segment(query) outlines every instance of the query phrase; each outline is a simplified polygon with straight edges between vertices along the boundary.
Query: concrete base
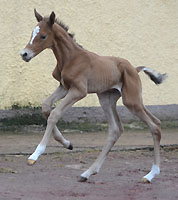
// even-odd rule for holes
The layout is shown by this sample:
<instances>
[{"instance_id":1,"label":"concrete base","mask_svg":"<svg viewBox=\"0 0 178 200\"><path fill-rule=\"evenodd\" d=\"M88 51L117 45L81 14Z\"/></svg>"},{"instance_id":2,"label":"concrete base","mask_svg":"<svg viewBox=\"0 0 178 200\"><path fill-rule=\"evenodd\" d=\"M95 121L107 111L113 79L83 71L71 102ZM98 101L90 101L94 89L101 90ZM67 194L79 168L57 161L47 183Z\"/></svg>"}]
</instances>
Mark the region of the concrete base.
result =
<instances>
[{"instance_id":1,"label":"concrete base","mask_svg":"<svg viewBox=\"0 0 178 200\"><path fill-rule=\"evenodd\" d=\"M46 123L46 121L43 117L41 112L41 108L23 108L23 109L1 110L0 111L0 126L7 125L11 125L11 123L14 125L26 125L37 124L37 125ZM106 119L103 111L101 107L73 107L67 111L64 115L61 120L67 123L75 122L80 123L88 122L91 123L105 123ZM178 120L178 106L177 104L174 104L170 105L156 105L146 106L153 114L161 120L164 121L169 121ZM138 119L123 106L118 106L117 109L121 119L123 123L130 123L134 121L138 121Z\"/></svg>"}]
</instances>

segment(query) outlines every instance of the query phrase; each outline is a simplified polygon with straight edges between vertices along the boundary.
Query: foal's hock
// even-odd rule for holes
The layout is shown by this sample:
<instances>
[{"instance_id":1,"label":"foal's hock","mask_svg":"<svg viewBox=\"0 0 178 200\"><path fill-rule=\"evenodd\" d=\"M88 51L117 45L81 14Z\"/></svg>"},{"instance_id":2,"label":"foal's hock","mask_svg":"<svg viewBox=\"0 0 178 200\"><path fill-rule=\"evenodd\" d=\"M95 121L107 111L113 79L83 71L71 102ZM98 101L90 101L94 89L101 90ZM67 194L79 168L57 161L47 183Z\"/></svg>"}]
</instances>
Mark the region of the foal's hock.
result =
<instances>
[{"instance_id":1,"label":"foal's hock","mask_svg":"<svg viewBox=\"0 0 178 200\"><path fill-rule=\"evenodd\" d=\"M47 120L47 125L45 133L40 143L33 154L28 159L28 164L32 165L36 162L38 158L45 150L51 133L53 133L54 138L66 148L72 150L73 147L70 141L66 140L58 129L56 124L63 114L69 108L75 103L90 93L96 93L108 120L109 126L109 132L107 141L103 149L98 157L88 170L81 174L80 181L85 181L92 175L98 173L107 155L117 140L123 132L123 128L118 114L116 110L116 102L122 96L123 104L146 124L152 133L154 144L154 162L151 171L141 179L145 182L151 182L154 177L160 173L159 163L160 165L160 146L161 132L160 121L147 110L143 104L141 90L141 82L138 73L143 70L156 84L161 84L166 77L166 74L157 74L152 69L145 67L139 67L135 68L125 59L117 57L105 56L100 56L81 47L74 39L74 35L68 32L68 27L61 22L56 20L54 11L51 13L49 17L42 17L35 9L34 12L38 23L34 29L30 40L26 47L21 52L21 56L24 61L28 62L45 49L48 48L52 49L57 61L57 64L53 72L53 77L59 81L59 85L55 91L46 99L44 101L42 105L42 111ZM63 98L62 102L56 108L52 110L52 104Z\"/></svg>"}]
</instances>

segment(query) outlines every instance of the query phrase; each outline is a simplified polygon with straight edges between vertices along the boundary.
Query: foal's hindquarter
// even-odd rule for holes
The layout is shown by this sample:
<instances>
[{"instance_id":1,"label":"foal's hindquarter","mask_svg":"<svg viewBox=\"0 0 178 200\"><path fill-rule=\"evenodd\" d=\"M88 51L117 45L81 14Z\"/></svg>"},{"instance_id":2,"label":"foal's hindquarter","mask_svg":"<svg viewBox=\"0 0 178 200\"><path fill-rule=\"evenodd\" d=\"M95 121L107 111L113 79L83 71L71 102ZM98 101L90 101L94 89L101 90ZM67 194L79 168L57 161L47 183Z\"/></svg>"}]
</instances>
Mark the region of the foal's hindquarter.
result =
<instances>
[{"instance_id":1,"label":"foal's hindquarter","mask_svg":"<svg viewBox=\"0 0 178 200\"><path fill-rule=\"evenodd\" d=\"M50 48L52 49L57 61L57 65L53 73L54 78L60 82L59 87L42 103L42 111L47 120L47 126L43 138L33 154L29 157L28 162L31 165L35 163L40 155L45 151L50 136L53 131L54 138L66 148L72 150L73 148L72 144L62 136L56 125L58 121L67 109L90 93L96 93L109 123L108 137L105 145L97 159L88 170L81 174L80 181L85 181L92 175L98 173L107 155L123 131L123 128L116 109L117 100L122 96L123 103L129 110L143 121L148 127L153 137L154 145L154 162L150 173L143 177L143 182L151 182L156 175L160 173L160 154L159 150L161 135L160 121L145 108L142 101L141 87L141 83L138 72L143 71L156 83L160 83L164 80L164 75L154 73L151 69L144 67L135 68L126 60L121 58L100 56L86 50L77 45L65 28L55 22L55 14L52 12L49 18L43 18L35 9L35 15L39 23L34 30L32 39L21 52L21 55L24 60L28 62L46 48ZM62 99L61 103L56 108L52 109L52 105L60 99Z\"/></svg>"}]
</instances>

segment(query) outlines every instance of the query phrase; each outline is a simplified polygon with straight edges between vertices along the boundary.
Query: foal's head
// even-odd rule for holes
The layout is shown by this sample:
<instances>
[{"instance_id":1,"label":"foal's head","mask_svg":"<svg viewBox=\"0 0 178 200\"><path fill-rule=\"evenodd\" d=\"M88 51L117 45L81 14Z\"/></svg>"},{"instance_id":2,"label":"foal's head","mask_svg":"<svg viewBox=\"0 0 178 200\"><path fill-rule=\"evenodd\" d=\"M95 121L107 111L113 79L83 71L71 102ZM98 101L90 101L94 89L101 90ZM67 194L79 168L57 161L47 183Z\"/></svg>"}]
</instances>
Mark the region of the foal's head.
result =
<instances>
[{"instance_id":1,"label":"foal's head","mask_svg":"<svg viewBox=\"0 0 178 200\"><path fill-rule=\"evenodd\" d=\"M38 22L32 33L31 38L29 42L26 47L22 50L20 54L23 60L27 62L28 62L34 57L42 51L47 48L51 48L53 44L53 39L54 37L52 29L53 25L55 21L55 14L56 13L52 12L49 18L44 18L35 10L34 9L35 16Z\"/></svg>"}]
</instances>

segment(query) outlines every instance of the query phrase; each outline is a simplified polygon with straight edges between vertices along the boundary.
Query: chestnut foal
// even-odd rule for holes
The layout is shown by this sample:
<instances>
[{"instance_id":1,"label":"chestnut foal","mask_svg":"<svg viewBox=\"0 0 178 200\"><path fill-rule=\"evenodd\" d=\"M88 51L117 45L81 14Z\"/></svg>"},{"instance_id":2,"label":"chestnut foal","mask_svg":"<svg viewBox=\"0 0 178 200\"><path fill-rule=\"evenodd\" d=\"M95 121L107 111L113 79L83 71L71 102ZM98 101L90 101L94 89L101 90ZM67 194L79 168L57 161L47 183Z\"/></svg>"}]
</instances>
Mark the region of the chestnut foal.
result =
<instances>
[{"instance_id":1,"label":"chestnut foal","mask_svg":"<svg viewBox=\"0 0 178 200\"><path fill-rule=\"evenodd\" d=\"M72 150L73 148L71 143L62 136L56 125L58 121L67 109L71 107L75 103L90 93L96 93L99 99L99 101L107 117L109 125L109 133L107 141L100 155L87 171L81 174L80 181L85 181L92 175L98 173L107 155L119 137L121 136L123 129L119 116L116 110L116 102L122 95L123 104L146 124L152 133L154 144L154 162L151 171L141 179L145 182L151 182L154 177L160 173L159 164L160 166L160 145L161 133L160 120L151 114L143 105L141 83L138 73L143 71L149 76L151 80L158 84L162 83L166 76L165 74L158 74L146 67L139 67L135 68L126 60L118 57L104 56L100 56L84 49L74 41L73 35L68 32L68 27L55 19L55 14L53 11L49 17L43 17L35 10L35 16L38 22L33 31L30 41L27 45L21 52L22 59L27 62L29 61L45 49L51 48L57 60L57 64L53 72L53 77L60 82L60 86L42 103L42 111L47 120L47 127L44 135L40 143L33 154L29 157L28 162L31 165L35 163L40 155L45 151L50 136L53 131L54 138L66 148ZM54 103L63 98L62 102L56 108L52 110L52 106Z\"/></svg>"}]
</instances>

